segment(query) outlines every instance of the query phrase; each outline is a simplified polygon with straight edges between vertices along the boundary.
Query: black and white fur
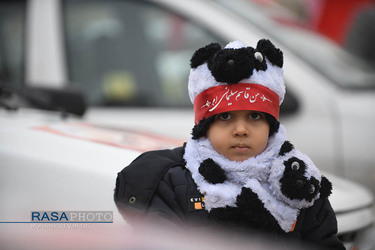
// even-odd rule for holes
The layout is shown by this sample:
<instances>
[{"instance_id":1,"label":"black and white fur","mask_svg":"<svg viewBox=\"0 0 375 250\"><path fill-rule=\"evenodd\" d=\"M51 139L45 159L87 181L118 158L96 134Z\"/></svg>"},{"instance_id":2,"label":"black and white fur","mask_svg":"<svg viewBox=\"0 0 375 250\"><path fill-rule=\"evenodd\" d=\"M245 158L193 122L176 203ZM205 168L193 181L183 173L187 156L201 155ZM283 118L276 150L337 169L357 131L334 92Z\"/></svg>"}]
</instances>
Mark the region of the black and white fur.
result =
<instances>
[{"instance_id":1,"label":"black and white fur","mask_svg":"<svg viewBox=\"0 0 375 250\"><path fill-rule=\"evenodd\" d=\"M262 85L268 88L278 95L280 105L283 101L286 90L282 75L283 75L283 54L281 50L277 48L267 39L262 39L258 41L256 48L250 46L246 47L239 41L232 42L223 48L218 43L212 43L197 50L191 58L191 67L188 86L191 102L194 103L196 96L205 90L215 86L226 85L230 85L238 83L250 83ZM209 117L200 121L193 128L192 134L195 139L205 135L209 126L213 120Z\"/></svg>"},{"instance_id":2,"label":"black and white fur","mask_svg":"<svg viewBox=\"0 0 375 250\"><path fill-rule=\"evenodd\" d=\"M331 191L331 185L327 179L321 176L320 172L307 156L294 148L286 139L284 126L280 125L280 130L271 138L265 151L256 157L240 162L231 161L215 151L207 138L203 138L196 140L190 139L186 146L184 158L187 163L186 167L190 170L199 190L205 196L205 207L210 212L210 216L226 221L243 224L249 227L261 228L278 232L289 232L301 209L310 207L320 197L329 195Z\"/></svg>"},{"instance_id":3,"label":"black and white fur","mask_svg":"<svg viewBox=\"0 0 375 250\"><path fill-rule=\"evenodd\" d=\"M259 155L240 162L231 161L216 151L205 134L213 120L211 116L200 121L193 129L193 137L187 142L184 157L186 164L199 190L205 198L205 207L209 212L210 216L226 222L253 228L260 228L281 233L289 232L297 218L300 209L312 206L319 197L328 196L331 191L331 185L327 179L322 176L310 158L296 149L287 140L285 129L277 120L277 128L270 136L266 149ZM239 83L250 83L263 85L271 90L279 96L279 105L283 101L285 93L285 85L283 79L283 53L268 40L263 39L258 42L256 48L246 47L239 41L229 43L224 49L218 44L210 44L196 51L191 60L191 69L189 77L189 95L193 104L197 95L207 89L220 85L229 85Z\"/></svg>"},{"instance_id":4,"label":"black and white fur","mask_svg":"<svg viewBox=\"0 0 375 250\"><path fill-rule=\"evenodd\" d=\"M278 95L280 104L282 103L286 90L282 75L283 73L283 52L277 48L267 39L261 39L257 44L257 48L246 47L239 41L232 42L222 49L218 43L212 43L197 50L191 58L191 67L188 86L191 102L194 103L195 97L206 89L216 86L229 84L244 83L252 83L262 85L270 89Z\"/></svg>"}]
</instances>

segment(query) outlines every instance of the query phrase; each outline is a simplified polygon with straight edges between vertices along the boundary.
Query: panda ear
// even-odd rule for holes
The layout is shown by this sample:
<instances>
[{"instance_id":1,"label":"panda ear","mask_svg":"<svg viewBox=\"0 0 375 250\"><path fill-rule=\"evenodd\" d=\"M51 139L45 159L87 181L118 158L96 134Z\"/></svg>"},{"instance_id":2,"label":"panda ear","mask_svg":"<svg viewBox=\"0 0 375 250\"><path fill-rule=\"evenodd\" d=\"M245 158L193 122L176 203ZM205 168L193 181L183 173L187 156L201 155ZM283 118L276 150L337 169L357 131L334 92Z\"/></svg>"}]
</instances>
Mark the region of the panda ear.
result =
<instances>
[{"instance_id":1,"label":"panda ear","mask_svg":"<svg viewBox=\"0 0 375 250\"><path fill-rule=\"evenodd\" d=\"M194 53L190 61L190 64L191 68L195 68L204 63L214 54L218 51L222 49L221 48L220 44L216 43L212 43L208 45L199 49Z\"/></svg>"},{"instance_id":2,"label":"panda ear","mask_svg":"<svg viewBox=\"0 0 375 250\"><path fill-rule=\"evenodd\" d=\"M321 197L329 197L332 192L332 184L326 177L322 176L321 178L321 182L320 186L321 184L320 193Z\"/></svg>"},{"instance_id":3,"label":"panda ear","mask_svg":"<svg viewBox=\"0 0 375 250\"><path fill-rule=\"evenodd\" d=\"M274 46L270 40L266 39L262 39L258 41L257 46L257 50L258 50L267 57L270 62L275 65L281 68L283 67L283 52L279 49Z\"/></svg>"},{"instance_id":4,"label":"panda ear","mask_svg":"<svg viewBox=\"0 0 375 250\"><path fill-rule=\"evenodd\" d=\"M283 156L287 153L293 150L294 148L294 147L289 141L285 141L281 147L280 149L279 156Z\"/></svg>"}]
</instances>

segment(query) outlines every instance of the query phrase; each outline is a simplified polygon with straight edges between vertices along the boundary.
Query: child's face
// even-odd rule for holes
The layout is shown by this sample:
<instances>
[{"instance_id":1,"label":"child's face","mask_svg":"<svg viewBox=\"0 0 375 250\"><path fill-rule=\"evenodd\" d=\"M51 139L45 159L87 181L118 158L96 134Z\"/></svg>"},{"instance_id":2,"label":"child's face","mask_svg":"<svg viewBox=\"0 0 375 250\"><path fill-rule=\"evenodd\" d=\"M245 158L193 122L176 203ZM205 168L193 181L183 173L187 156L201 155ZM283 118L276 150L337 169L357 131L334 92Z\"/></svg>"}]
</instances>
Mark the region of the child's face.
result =
<instances>
[{"instance_id":1,"label":"child's face","mask_svg":"<svg viewBox=\"0 0 375 250\"><path fill-rule=\"evenodd\" d=\"M255 111L243 110L236 110L216 115L215 121L210 126L207 133L207 136L215 150L229 159L233 161L243 161L251 157L258 155L263 152L267 145L270 127L264 113Z\"/></svg>"}]
</instances>

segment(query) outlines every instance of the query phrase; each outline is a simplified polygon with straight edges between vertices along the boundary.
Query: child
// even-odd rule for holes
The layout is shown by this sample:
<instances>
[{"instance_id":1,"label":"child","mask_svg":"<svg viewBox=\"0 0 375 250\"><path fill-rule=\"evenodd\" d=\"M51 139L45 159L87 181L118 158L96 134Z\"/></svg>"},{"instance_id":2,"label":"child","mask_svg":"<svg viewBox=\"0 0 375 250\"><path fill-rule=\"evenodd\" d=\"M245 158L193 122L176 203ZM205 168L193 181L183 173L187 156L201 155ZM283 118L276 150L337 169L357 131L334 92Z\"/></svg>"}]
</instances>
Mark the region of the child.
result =
<instances>
[{"instance_id":1,"label":"child","mask_svg":"<svg viewBox=\"0 0 375 250\"><path fill-rule=\"evenodd\" d=\"M320 175L319 171L308 157L296 149L286 138L285 128L279 123L279 106L282 102L285 94L285 87L282 75L283 55L269 40L261 39L256 48L246 47L239 41L231 42L224 48L214 42L196 51L191 60L191 68L188 87L190 99L194 105L195 121L191 139L182 147L170 150L155 151L144 153L118 174L115 193L115 201L121 212L127 212L131 208L170 219L175 222L200 221L241 228L258 229L291 238L297 238L332 248L345 249L336 236L337 224L335 215L328 200L331 189L330 181Z\"/></svg>"}]
</instances>

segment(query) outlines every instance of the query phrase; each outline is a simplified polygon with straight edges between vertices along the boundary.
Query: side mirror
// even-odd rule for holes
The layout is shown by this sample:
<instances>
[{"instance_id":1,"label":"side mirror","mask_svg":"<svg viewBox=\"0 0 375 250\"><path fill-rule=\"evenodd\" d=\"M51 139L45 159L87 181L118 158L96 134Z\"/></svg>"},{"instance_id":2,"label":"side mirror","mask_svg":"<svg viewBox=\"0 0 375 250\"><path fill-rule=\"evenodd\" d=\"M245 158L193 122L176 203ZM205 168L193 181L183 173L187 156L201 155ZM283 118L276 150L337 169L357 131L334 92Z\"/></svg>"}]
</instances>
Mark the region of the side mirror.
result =
<instances>
[{"instance_id":1,"label":"side mirror","mask_svg":"<svg viewBox=\"0 0 375 250\"><path fill-rule=\"evenodd\" d=\"M300 103L292 91L291 92L288 88L283 102L280 107L280 115L283 116L291 115L297 112L298 111L300 107Z\"/></svg>"},{"instance_id":2,"label":"side mirror","mask_svg":"<svg viewBox=\"0 0 375 250\"><path fill-rule=\"evenodd\" d=\"M81 116L85 113L87 107L85 99L82 92L75 88L70 88L70 87L62 89L42 87L26 87L21 89L22 95L29 104L36 108L47 110L61 111Z\"/></svg>"}]
</instances>

